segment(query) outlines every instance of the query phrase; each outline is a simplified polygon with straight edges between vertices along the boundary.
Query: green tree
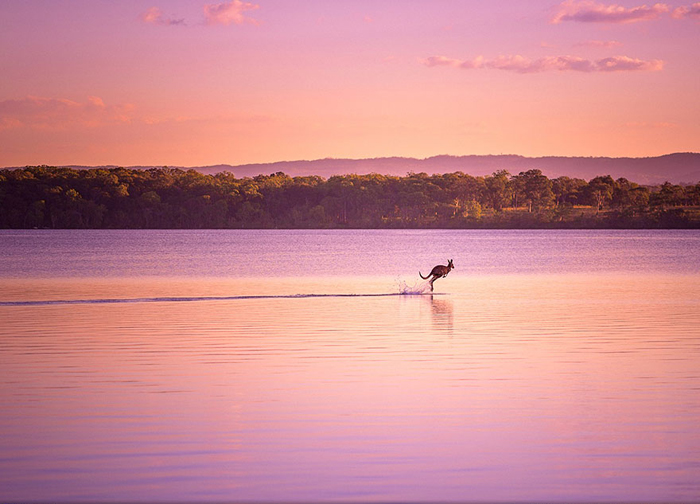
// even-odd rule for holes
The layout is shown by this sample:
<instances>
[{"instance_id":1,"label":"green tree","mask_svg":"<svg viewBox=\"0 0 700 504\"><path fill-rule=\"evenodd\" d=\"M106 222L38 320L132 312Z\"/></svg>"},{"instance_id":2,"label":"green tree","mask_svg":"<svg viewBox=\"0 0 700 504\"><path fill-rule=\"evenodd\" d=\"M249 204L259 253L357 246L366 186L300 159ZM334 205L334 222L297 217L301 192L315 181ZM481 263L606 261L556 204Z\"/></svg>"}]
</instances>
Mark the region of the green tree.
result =
<instances>
[{"instance_id":1,"label":"green tree","mask_svg":"<svg viewBox=\"0 0 700 504\"><path fill-rule=\"evenodd\" d=\"M598 211L602 210L605 204L609 203L612 199L615 187L615 183L611 176L602 176L596 177L590 180L588 186L588 191L589 201L596 207Z\"/></svg>"},{"instance_id":2,"label":"green tree","mask_svg":"<svg viewBox=\"0 0 700 504\"><path fill-rule=\"evenodd\" d=\"M493 175L485 178L485 192L490 206L496 211L501 211L510 199L510 194L511 188L509 184L510 174L507 170L500 170L493 173Z\"/></svg>"},{"instance_id":3,"label":"green tree","mask_svg":"<svg viewBox=\"0 0 700 504\"><path fill-rule=\"evenodd\" d=\"M170 228L369 227L570 227L574 226L619 227L691 227L700 225L700 213L691 205L700 205L700 184L688 186L667 183L657 187L644 187L622 178L614 180L609 176L595 177L590 182L563 176L550 180L538 170L530 170L511 177L503 170L486 177L476 177L460 172L440 174L410 173L404 177L354 174L334 176L327 180L317 176L292 178L282 172L239 179L227 172L210 175L165 167L143 170L119 168L78 170L45 166L35 166L12 170L0 170L0 228L50 227L55 228ZM598 210L609 207L605 213L588 216L574 209L573 205L590 204ZM507 206L527 205L528 213L500 211Z\"/></svg>"},{"instance_id":4,"label":"green tree","mask_svg":"<svg viewBox=\"0 0 700 504\"><path fill-rule=\"evenodd\" d=\"M531 212L550 207L554 202L554 194L552 191L552 182L538 169L533 169L521 173L516 177L519 181L518 187L521 192L524 199L524 203L528 205L528 211Z\"/></svg>"},{"instance_id":5,"label":"green tree","mask_svg":"<svg viewBox=\"0 0 700 504\"><path fill-rule=\"evenodd\" d=\"M552 180L552 191L554 195L556 206L565 205L576 205L581 201L583 192L587 186L587 182L585 180L564 176L562 176Z\"/></svg>"}]
</instances>

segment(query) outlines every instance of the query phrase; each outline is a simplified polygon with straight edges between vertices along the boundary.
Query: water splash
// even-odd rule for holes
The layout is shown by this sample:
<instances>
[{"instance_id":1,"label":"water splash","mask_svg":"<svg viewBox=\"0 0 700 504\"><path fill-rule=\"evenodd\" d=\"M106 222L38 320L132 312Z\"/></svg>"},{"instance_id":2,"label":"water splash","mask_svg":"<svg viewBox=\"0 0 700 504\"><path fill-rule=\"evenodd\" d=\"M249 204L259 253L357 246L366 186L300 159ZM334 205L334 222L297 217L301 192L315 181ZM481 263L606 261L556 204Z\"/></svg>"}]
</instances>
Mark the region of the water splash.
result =
<instances>
[{"instance_id":1,"label":"water splash","mask_svg":"<svg viewBox=\"0 0 700 504\"><path fill-rule=\"evenodd\" d=\"M398 290L399 295L422 295L427 293L431 293L429 281L416 281L413 285L409 285L406 281L399 278L397 278Z\"/></svg>"}]
</instances>

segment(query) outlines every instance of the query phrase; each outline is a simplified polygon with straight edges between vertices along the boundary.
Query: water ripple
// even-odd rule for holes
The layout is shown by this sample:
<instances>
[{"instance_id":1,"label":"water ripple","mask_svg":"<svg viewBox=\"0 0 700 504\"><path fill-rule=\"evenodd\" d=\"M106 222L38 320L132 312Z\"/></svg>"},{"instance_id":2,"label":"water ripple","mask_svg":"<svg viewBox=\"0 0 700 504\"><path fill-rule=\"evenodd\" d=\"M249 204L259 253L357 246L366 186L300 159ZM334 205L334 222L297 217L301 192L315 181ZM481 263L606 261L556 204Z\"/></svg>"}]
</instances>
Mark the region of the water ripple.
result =
<instances>
[{"instance_id":1,"label":"water ripple","mask_svg":"<svg viewBox=\"0 0 700 504\"><path fill-rule=\"evenodd\" d=\"M406 291L408 292L382 293L321 293L278 295L253 295L219 296L177 297L124 298L46 300L0 301L0 306L37 306L60 305L93 304L114 304L137 303L178 302L227 301L234 300L253 300L286 299L325 298L353 298L376 297L415 296L420 296L426 293ZM442 294L429 294L433 295L444 295Z\"/></svg>"}]
</instances>

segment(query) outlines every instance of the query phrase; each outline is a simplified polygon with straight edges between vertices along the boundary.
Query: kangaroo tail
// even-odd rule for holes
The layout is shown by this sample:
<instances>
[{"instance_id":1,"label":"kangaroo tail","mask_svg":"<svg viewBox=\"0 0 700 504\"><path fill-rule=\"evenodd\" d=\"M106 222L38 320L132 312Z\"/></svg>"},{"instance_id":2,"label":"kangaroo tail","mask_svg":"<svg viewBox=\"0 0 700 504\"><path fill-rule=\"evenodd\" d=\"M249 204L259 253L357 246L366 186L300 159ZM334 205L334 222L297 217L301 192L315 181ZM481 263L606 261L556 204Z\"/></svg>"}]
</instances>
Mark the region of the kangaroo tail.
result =
<instances>
[{"instance_id":1,"label":"kangaroo tail","mask_svg":"<svg viewBox=\"0 0 700 504\"><path fill-rule=\"evenodd\" d=\"M431 277L430 276L430 275L425 277L422 275L420 271L419 270L419 275L422 279L426 280Z\"/></svg>"}]
</instances>

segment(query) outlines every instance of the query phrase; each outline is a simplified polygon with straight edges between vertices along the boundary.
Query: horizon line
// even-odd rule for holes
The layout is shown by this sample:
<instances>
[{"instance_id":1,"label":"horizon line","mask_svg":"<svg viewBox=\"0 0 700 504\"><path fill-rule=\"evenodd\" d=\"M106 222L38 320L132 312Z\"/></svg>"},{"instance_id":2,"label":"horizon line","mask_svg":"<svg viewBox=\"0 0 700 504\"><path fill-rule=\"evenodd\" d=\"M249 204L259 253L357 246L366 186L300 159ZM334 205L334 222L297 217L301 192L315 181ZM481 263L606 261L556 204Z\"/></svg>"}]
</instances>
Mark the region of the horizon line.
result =
<instances>
[{"instance_id":1,"label":"horizon line","mask_svg":"<svg viewBox=\"0 0 700 504\"><path fill-rule=\"evenodd\" d=\"M530 156L519 154L438 154L422 158L397 155L359 158L330 157L311 159L298 159L243 163L239 164L221 163L185 166L184 165L152 164L127 165L123 164L99 164L95 165L79 164L51 164L47 163L37 164L30 164L0 167L0 169L21 169L29 167L39 167L43 166L61 168L139 168L143 167L154 168L182 168L189 169L225 166L237 167L270 165L286 163L308 163L328 161L359 161L382 160L404 160L425 161L438 158L464 158L468 157L477 158L502 157L533 159L554 159L558 158L569 159L654 159L677 155L700 155L700 151L677 151L653 156L619 156L591 155L587 156L579 155L552 155Z\"/></svg>"}]
</instances>

